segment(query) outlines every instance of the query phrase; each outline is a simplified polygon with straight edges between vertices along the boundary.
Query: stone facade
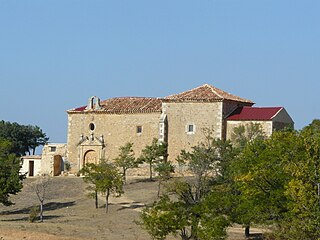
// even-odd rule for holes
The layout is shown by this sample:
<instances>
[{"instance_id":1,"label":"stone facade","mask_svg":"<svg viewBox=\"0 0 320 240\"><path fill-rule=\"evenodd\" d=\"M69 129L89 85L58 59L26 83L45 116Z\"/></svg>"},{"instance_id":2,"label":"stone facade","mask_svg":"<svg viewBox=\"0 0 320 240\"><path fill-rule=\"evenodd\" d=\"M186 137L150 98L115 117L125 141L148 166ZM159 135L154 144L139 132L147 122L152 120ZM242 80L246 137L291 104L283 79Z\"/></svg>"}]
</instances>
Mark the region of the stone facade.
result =
<instances>
[{"instance_id":1,"label":"stone facade","mask_svg":"<svg viewBox=\"0 0 320 240\"><path fill-rule=\"evenodd\" d=\"M47 174L51 176L57 176L61 174L65 169L64 169L67 153L67 144L55 143L49 143L45 144L42 150L41 163L41 174Z\"/></svg>"},{"instance_id":2,"label":"stone facade","mask_svg":"<svg viewBox=\"0 0 320 240\"><path fill-rule=\"evenodd\" d=\"M68 131L67 158L71 165L72 172L78 172L86 163L91 162L97 163L101 159L106 159L111 161L118 156L119 148L128 142L134 143L133 147L136 157L140 155L141 151L146 145L150 145L154 137L160 141L164 141L168 143L168 159L173 162L180 153L182 149L189 150L194 146L204 141L203 129L208 128L213 130L214 137L224 139L229 136L230 129L237 124L229 123L228 118L237 108L250 107L255 103L249 100L241 98L223 91L207 84L197 88L181 93L162 98L139 98L135 97L121 98L114 98L103 101L96 97L91 97L87 105L82 107L72 109L68 111ZM265 125L266 130L273 132L273 126ZM283 122L280 116L277 121Z\"/></svg>"},{"instance_id":3,"label":"stone facade","mask_svg":"<svg viewBox=\"0 0 320 240\"><path fill-rule=\"evenodd\" d=\"M67 157L71 164L72 169L76 169L77 171L82 168L86 162L91 162L96 163L103 158L111 160L117 157L119 153L119 148L128 142L134 142L133 149L137 157L141 152L141 151L146 145L150 144L153 138L158 138L159 134L159 123L160 113L123 114L107 114L92 112L88 113L84 112L82 113L69 113L68 118L68 153Z\"/></svg>"},{"instance_id":4,"label":"stone facade","mask_svg":"<svg viewBox=\"0 0 320 240\"><path fill-rule=\"evenodd\" d=\"M174 161L183 149L190 151L193 146L195 146L204 141L204 129L208 129L212 130L215 138L225 139L225 117L231 113L240 103L218 101L214 102L195 102L171 102L163 103L163 111L167 114L168 130L167 136L169 160ZM193 131L187 128L192 124Z\"/></svg>"},{"instance_id":5,"label":"stone facade","mask_svg":"<svg viewBox=\"0 0 320 240\"><path fill-rule=\"evenodd\" d=\"M272 134L273 130L273 125L272 121L255 121L247 120L245 121L227 121L227 139L232 139L232 135L234 131L234 129L240 126L247 126L251 123L255 124L259 124L262 128L262 130L265 136L269 136Z\"/></svg>"}]
</instances>

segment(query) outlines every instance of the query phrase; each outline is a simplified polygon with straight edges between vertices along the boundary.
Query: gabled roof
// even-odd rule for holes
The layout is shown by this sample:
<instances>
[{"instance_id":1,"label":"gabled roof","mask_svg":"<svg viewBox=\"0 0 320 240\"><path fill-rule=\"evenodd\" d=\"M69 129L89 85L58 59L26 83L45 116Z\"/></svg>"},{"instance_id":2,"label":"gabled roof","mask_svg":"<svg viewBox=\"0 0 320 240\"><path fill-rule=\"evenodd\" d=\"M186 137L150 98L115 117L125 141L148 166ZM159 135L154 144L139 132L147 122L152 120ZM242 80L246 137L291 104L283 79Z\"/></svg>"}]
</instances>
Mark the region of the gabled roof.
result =
<instances>
[{"instance_id":1,"label":"gabled roof","mask_svg":"<svg viewBox=\"0 0 320 240\"><path fill-rule=\"evenodd\" d=\"M69 110L68 113L90 112L94 111L104 113L114 114L135 113L142 113L161 112L162 102L181 102L188 101L207 102L222 101L226 100L239 102L244 103L247 105L251 105L255 104L252 101L242 98L236 96L214 87L208 84L203 85L188 91L182 93L169 96L164 98L132 97L121 97L111 98L104 101L100 102L101 107L97 108L87 109L87 105Z\"/></svg>"},{"instance_id":2,"label":"gabled roof","mask_svg":"<svg viewBox=\"0 0 320 240\"><path fill-rule=\"evenodd\" d=\"M101 107L98 111L111 114L134 113L144 113L157 112L161 112L161 107L162 103L161 99L157 98L135 97L120 97L116 98L111 98L104 101L100 102ZM70 112L82 112L86 111L86 106L81 106L83 107L76 108L69 111Z\"/></svg>"},{"instance_id":3,"label":"gabled roof","mask_svg":"<svg viewBox=\"0 0 320 240\"><path fill-rule=\"evenodd\" d=\"M198 87L187 91L182 93L172 95L168 96L163 100L166 101L201 101L208 102L226 100L253 104L255 103L250 100L244 99L226 92L222 90L212 86L208 84L204 84L204 85Z\"/></svg>"},{"instance_id":4,"label":"gabled roof","mask_svg":"<svg viewBox=\"0 0 320 240\"><path fill-rule=\"evenodd\" d=\"M227 120L239 121L244 120L258 120L262 121L271 120L284 108L282 107L239 107L232 113L227 117Z\"/></svg>"}]
</instances>

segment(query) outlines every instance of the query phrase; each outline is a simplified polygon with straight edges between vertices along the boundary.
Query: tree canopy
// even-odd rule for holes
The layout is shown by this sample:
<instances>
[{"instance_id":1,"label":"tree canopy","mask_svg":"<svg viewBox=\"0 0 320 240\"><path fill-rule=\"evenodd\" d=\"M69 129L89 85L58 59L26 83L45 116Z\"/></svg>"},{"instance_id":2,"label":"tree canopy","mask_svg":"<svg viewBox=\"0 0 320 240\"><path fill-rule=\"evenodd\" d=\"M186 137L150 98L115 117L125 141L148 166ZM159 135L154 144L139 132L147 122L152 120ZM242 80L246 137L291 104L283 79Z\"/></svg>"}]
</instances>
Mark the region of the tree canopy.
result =
<instances>
[{"instance_id":1,"label":"tree canopy","mask_svg":"<svg viewBox=\"0 0 320 240\"><path fill-rule=\"evenodd\" d=\"M84 181L91 184L88 189L89 190L93 191L92 196L95 196L96 200L96 208L97 206L97 200L98 202L97 193L105 194L106 203L105 208L107 214L109 205L108 202L110 194L114 194L114 196L120 196L123 192L123 179L122 175L118 170L116 166L103 160L101 160L98 164L90 163L86 164L80 172L80 173L84 174Z\"/></svg>"},{"instance_id":2,"label":"tree canopy","mask_svg":"<svg viewBox=\"0 0 320 240\"><path fill-rule=\"evenodd\" d=\"M230 207L226 202L227 194L220 194L225 190L215 181L224 171L222 169L225 165L225 161L229 161L227 158L228 155L223 151L228 148L224 141L217 141L209 137L207 143L193 147L191 152L182 151L177 160L192 175L171 180L165 185L166 189L160 200L143 210L140 223L154 239L165 239L168 234L179 235L183 240L192 239L224 239L226 236L226 229L230 222L225 214L226 210L225 208Z\"/></svg>"},{"instance_id":3,"label":"tree canopy","mask_svg":"<svg viewBox=\"0 0 320 240\"><path fill-rule=\"evenodd\" d=\"M152 180L153 178L153 169L157 163L161 162L166 161L167 157L167 143L163 142L159 143L157 139L155 137L152 141L151 145L147 145L142 151L142 153L138 160L141 163L145 162L145 163L149 164L149 175L150 173L149 179Z\"/></svg>"},{"instance_id":4,"label":"tree canopy","mask_svg":"<svg viewBox=\"0 0 320 240\"><path fill-rule=\"evenodd\" d=\"M248 126L251 133L245 133L243 127L236 130L233 145L231 142L218 139L213 139L207 134L206 142L193 147L191 152L183 150L177 160L187 168L189 176L175 179L167 183L165 193L158 201L144 209L141 215L141 224L154 239L165 239L168 234L180 235L181 239L226 239L226 226L232 223L241 223L248 231L251 224L259 224L269 229L268 235L273 239L291 239L306 240L320 239L320 120L314 120L311 124L299 131L288 129L274 132L269 138L265 137L259 126L254 125Z\"/></svg>"},{"instance_id":5,"label":"tree canopy","mask_svg":"<svg viewBox=\"0 0 320 240\"><path fill-rule=\"evenodd\" d=\"M134 156L134 152L132 148L134 144L129 142L119 148L119 153L118 157L114 159L115 164L116 166L121 168L122 169L123 179L125 183L126 181L126 173L128 169L138 167L138 163L139 163L135 157Z\"/></svg>"},{"instance_id":6,"label":"tree canopy","mask_svg":"<svg viewBox=\"0 0 320 240\"><path fill-rule=\"evenodd\" d=\"M37 147L45 144L49 139L43 131L38 126L28 125L21 125L15 122L11 123L12 122L7 122L2 120L0 123L0 139L4 139L9 140L12 144L10 151L11 153L15 153L17 156L21 156L27 153L30 155L35 153L36 146Z\"/></svg>"},{"instance_id":7,"label":"tree canopy","mask_svg":"<svg viewBox=\"0 0 320 240\"><path fill-rule=\"evenodd\" d=\"M320 239L320 224L319 220L320 206L320 178L320 134L318 120L314 122L300 131L289 130L274 132L271 137L265 140L258 139L247 144L239 156L232 164L233 175L235 186L239 191L234 214L236 221L243 224L258 223L268 226L273 226L273 234L276 239Z\"/></svg>"},{"instance_id":8,"label":"tree canopy","mask_svg":"<svg viewBox=\"0 0 320 240\"><path fill-rule=\"evenodd\" d=\"M10 153L12 144L7 140L0 140L0 203L7 205L12 205L13 203L9 200L10 195L18 193L22 188L22 180L26 177L20 174L19 171L21 167L21 162L19 158L17 158L15 154Z\"/></svg>"}]
</instances>

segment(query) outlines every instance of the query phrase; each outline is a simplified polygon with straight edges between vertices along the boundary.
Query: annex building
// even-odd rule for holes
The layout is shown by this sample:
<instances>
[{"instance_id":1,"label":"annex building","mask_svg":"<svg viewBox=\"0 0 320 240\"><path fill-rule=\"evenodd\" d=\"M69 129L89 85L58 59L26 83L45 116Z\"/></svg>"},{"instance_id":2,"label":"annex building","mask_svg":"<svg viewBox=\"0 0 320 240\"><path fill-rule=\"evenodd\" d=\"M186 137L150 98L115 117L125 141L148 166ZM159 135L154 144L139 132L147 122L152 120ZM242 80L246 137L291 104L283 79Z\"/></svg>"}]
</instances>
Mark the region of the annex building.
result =
<instances>
[{"instance_id":1,"label":"annex building","mask_svg":"<svg viewBox=\"0 0 320 240\"><path fill-rule=\"evenodd\" d=\"M101 159L107 159L111 161L118 156L120 147L129 142L134 143L133 147L136 157L140 156L141 151L146 145L150 145L154 137L168 143L168 159L174 161L182 149L189 150L200 142L204 140L202 129L207 128L213 129L214 137L224 139L230 139L233 129L240 125L252 122L261 124L266 134L270 136L272 132L294 124L292 119L283 107L253 107L254 102L231 94L208 84L180 93L161 98L133 97L122 97L112 98L102 101L97 97L91 97L86 106L78 107L67 111L68 117L68 132L66 152L66 158L71 164L71 172L77 172L87 163L91 162L96 163Z\"/></svg>"}]
</instances>

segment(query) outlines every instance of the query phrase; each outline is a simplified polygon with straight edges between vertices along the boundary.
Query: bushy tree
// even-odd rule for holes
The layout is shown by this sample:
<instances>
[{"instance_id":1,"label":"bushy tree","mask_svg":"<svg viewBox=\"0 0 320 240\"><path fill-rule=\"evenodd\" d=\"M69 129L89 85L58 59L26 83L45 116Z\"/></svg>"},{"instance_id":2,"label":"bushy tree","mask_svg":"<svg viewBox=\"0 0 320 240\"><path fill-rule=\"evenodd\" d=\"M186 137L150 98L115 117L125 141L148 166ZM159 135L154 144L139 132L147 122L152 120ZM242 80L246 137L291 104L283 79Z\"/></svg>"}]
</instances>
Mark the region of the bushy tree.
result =
<instances>
[{"instance_id":1,"label":"bushy tree","mask_svg":"<svg viewBox=\"0 0 320 240\"><path fill-rule=\"evenodd\" d=\"M240 126L234 128L231 136L231 140L235 146L241 149L243 149L247 143L248 143L256 139L260 139L261 140L266 138L266 135L261 125L262 124L256 123L251 122L244 125L240 125Z\"/></svg>"},{"instance_id":2,"label":"bushy tree","mask_svg":"<svg viewBox=\"0 0 320 240\"><path fill-rule=\"evenodd\" d=\"M18 156L26 155L24 154L28 153L30 155L35 153L36 147L43 145L47 142L49 138L45 136L47 135L37 126L27 125L21 125L15 122L14 123L2 121L0 121L0 139L4 139L9 140L12 144L10 151Z\"/></svg>"},{"instance_id":3,"label":"bushy tree","mask_svg":"<svg viewBox=\"0 0 320 240\"><path fill-rule=\"evenodd\" d=\"M97 193L102 193L105 197L106 202L105 209L107 214L108 210L110 193L117 197L123 193L123 181L122 174L118 170L116 166L103 160L101 160L99 164L95 164L91 163L85 165L81 172L84 176L84 181L88 182L92 184L89 188L89 190L93 191L96 198L96 209L98 202Z\"/></svg>"},{"instance_id":4,"label":"bushy tree","mask_svg":"<svg viewBox=\"0 0 320 240\"><path fill-rule=\"evenodd\" d=\"M169 181L166 185L166 193L160 199L160 200L144 210L141 215L141 224L154 239L164 239L168 234L178 235L183 239L224 239L226 236L226 229L230 223L225 213L227 212L230 207L226 202L227 191L222 184L218 184L217 178L224 172L221 169L223 165L219 162L226 160L227 154L221 151L226 148L221 145L222 141L213 140L211 137L208 142L192 148L192 152L182 151L177 160L180 164L184 165L191 175ZM226 193L222 197L218 197L221 190ZM167 223L171 224L168 227Z\"/></svg>"},{"instance_id":5,"label":"bushy tree","mask_svg":"<svg viewBox=\"0 0 320 240\"><path fill-rule=\"evenodd\" d=\"M159 142L155 137L152 141L151 145L147 145L142 151L142 153L138 160L141 163L145 162L145 163L149 164L149 179L152 180L153 178L153 169L156 164L160 162L166 161L167 157L167 143L163 142Z\"/></svg>"},{"instance_id":6,"label":"bushy tree","mask_svg":"<svg viewBox=\"0 0 320 240\"><path fill-rule=\"evenodd\" d=\"M92 163L88 163L78 172L83 175L84 175L83 179L85 183L89 184L88 185L86 189L90 192L89 193L88 196L94 198L95 200L95 208L97 209L99 205L98 204L98 195L97 182L99 178L98 179L99 166L96 164Z\"/></svg>"},{"instance_id":7,"label":"bushy tree","mask_svg":"<svg viewBox=\"0 0 320 240\"><path fill-rule=\"evenodd\" d=\"M168 161L164 159L163 159L157 163L156 164L154 168L155 172L157 172L158 176L157 175L158 186L158 190L157 194L158 198L160 197L161 187L162 184L166 182L170 179L172 173L174 173L174 167L171 162Z\"/></svg>"},{"instance_id":8,"label":"bushy tree","mask_svg":"<svg viewBox=\"0 0 320 240\"><path fill-rule=\"evenodd\" d=\"M181 238L184 239L185 234L184 232L185 226L188 226L188 222L185 206L180 202L171 201L167 195L163 195L158 202L156 202L151 206L144 208L140 216L140 222L137 223L143 227L152 237L153 239L157 239L161 240L165 239L167 235L172 234L176 235L180 233Z\"/></svg>"},{"instance_id":9,"label":"bushy tree","mask_svg":"<svg viewBox=\"0 0 320 240\"><path fill-rule=\"evenodd\" d=\"M235 161L232 167L234 171L234 181L239 190L238 202L235 205L236 221L246 224L250 224L251 222L274 226L274 238L279 239L316 239L320 238L320 226L319 217L320 209L319 192L320 188L319 184L320 160L320 134L317 122L315 122L299 132L291 130L276 132L267 140L258 140L248 143L237 161Z\"/></svg>"},{"instance_id":10,"label":"bushy tree","mask_svg":"<svg viewBox=\"0 0 320 240\"><path fill-rule=\"evenodd\" d=\"M20 175L19 171L21 167L21 159L17 158L15 154L10 153L12 144L6 140L0 140L0 203L7 206L13 204L8 197L13 194L17 194L21 190L23 185L22 181L25 177L25 175Z\"/></svg>"},{"instance_id":11,"label":"bushy tree","mask_svg":"<svg viewBox=\"0 0 320 240\"><path fill-rule=\"evenodd\" d=\"M128 169L134 168L138 167L139 163L134 156L134 152L132 148L133 144L133 143L128 142L123 146L120 147L119 152L120 152L117 158L114 159L115 164L116 166L121 168L122 170L122 172L124 183L126 182L126 173Z\"/></svg>"}]
</instances>

